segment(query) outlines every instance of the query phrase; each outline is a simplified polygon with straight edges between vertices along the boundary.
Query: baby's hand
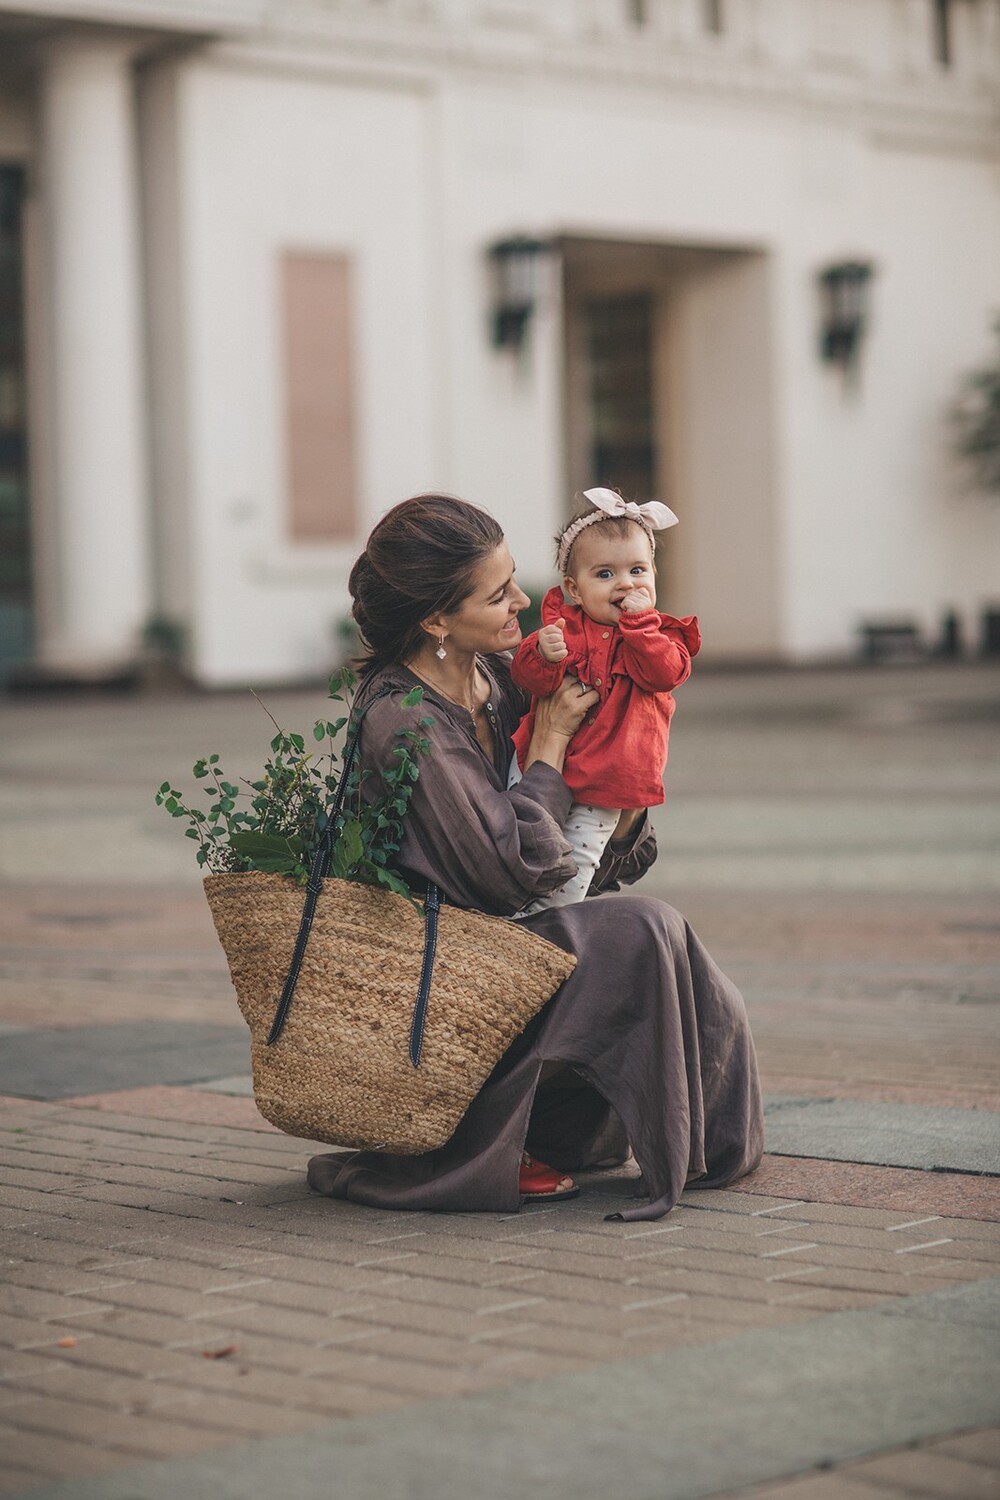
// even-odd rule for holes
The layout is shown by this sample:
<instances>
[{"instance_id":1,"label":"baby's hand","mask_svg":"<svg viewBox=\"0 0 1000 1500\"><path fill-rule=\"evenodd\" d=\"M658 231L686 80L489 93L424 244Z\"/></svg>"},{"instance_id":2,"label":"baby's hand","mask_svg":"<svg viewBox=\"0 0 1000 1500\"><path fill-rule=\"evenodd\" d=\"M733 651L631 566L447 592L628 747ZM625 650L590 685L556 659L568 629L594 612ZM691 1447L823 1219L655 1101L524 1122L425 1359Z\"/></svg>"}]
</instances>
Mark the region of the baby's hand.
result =
<instances>
[{"instance_id":1,"label":"baby's hand","mask_svg":"<svg viewBox=\"0 0 1000 1500\"><path fill-rule=\"evenodd\" d=\"M566 646L563 631L564 619L560 618L556 623L541 628L538 637L538 647L541 655L545 661L554 664L561 662L568 656L568 650Z\"/></svg>"},{"instance_id":2,"label":"baby's hand","mask_svg":"<svg viewBox=\"0 0 1000 1500\"><path fill-rule=\"evenodd\" d=\"M652 600L644 588L636 588L629 591L621 600L621 608L627 612L634 613L649 610L652 606Z\"/></svg>"}]
</instances>

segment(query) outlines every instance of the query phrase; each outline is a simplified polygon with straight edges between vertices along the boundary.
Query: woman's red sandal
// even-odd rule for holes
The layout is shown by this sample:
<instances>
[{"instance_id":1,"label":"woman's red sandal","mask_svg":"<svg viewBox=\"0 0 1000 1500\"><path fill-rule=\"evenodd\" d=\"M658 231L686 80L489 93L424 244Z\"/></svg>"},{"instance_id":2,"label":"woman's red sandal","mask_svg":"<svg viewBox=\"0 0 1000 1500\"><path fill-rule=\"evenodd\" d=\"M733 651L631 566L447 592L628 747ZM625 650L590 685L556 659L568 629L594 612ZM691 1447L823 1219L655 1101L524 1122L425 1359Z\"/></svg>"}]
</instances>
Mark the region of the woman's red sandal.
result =
<instances>
[{"instance_id":1,"label":"woman's red sandal","mask_svg":"<svg viewBox=\"0 0 1000 1500\"><path fill-rule=\"evenodd\" d=\"M523 1153L519 1173L519 1191L524 1202L536 1202L559 1201L574 1198L579 1195L580 1189L571 1178Z\"/></svg>"}]
</instances>

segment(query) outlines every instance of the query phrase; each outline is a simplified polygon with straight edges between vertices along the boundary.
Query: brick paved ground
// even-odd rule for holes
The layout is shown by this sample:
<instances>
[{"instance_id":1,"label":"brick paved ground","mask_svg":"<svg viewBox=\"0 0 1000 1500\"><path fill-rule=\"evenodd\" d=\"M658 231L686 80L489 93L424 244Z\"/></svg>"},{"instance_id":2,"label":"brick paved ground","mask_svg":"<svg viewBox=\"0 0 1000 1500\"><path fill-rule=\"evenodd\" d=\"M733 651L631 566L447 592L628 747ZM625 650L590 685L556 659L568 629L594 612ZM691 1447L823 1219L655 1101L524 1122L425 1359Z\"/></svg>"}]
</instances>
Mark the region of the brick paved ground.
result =
<instances>
[{"instance_id":1,"label":"brick paved ground","mask_svg":"<svg viewBox=\"0 0 1000 1500\"><path fill-rule=\"evenodd\" d=\"M238 699L20 705L7 710L0 769L0 810L10 812L0 853L0 1046L55 1055L58 1032L72 1035L77 1064L41 1098L19 1098L16 1078L0 1103L0 1492L71 1497L270 1494L269 1463L288 1497L503 1496L541 1485L552 1495L781 1497L785 1500L931 1495L950 1500L1000 1494L1000 1416L987 1374L997 1372L1000 1184L995 1176L781 1154L732 1192L691 1194L660 1224L607 1225L602 1217L631 1191L628 1171L588 1176L575 1203L505 1217L375 1213L312 1198L302 1180L308 1147L267 1127L234 1081L193 1071L190 1050L235 1019L224 967L195 879L175 859L176 830L147 809L148 788L206 749L241 746ZM676 900L747 995L768 1095L952 1110L956 1126L997 1110L996 1006L1000 997L999 881L987 858L996 827L995 684L986 672L969 670L703 678L683 701L655 891ZM151 1084L112 1087L93 1039L153 1021L175 1026L180 1049ZM289 697L282 705L307 723L307 706ZM36 745L56 745L43 770Z\"/></svg>"}]
</instances>

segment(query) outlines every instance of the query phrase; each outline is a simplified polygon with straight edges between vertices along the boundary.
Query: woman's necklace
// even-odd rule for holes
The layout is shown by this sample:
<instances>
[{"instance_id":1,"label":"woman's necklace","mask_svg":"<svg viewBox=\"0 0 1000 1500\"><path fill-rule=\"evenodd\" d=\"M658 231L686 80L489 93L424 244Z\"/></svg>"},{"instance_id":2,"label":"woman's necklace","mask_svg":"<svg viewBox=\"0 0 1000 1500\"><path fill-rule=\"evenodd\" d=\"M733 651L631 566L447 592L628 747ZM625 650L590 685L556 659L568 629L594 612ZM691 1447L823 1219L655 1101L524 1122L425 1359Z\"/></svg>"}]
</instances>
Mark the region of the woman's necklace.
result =
<instances>
[{"instance_id":1,"label":"woman's necklace","mask_svg":"<svg viewBox=\"0 0 1000 1500\"><path fill-rule=\"evenodd\" d=\"M470 714L474 721L480 713L484 712L493 732L497 731L498 727L496 712L488 679L485 679L487 684L487 696L484 703L475 703L472 707L446 690L430 676L411 665L409 670L433 690ZM477 666L476 673L477 682L482 673Z\"/></svg>"}]
</instances>

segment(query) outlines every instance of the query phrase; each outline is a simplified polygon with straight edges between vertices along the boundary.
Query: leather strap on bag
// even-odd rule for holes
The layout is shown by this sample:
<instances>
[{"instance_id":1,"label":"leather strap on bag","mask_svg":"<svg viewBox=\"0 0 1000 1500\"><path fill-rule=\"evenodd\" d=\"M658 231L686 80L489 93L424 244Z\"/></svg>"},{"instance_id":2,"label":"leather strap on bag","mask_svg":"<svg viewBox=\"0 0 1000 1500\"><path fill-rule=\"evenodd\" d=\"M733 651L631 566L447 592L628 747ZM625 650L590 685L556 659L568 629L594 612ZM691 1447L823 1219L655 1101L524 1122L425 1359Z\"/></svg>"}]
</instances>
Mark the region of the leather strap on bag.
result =
<instances>
[{"instance_id":1,"label":"leather strap on bag","mask_svg":"<svg viewBox=\"0 0 1000 1500\"><path fill-rule=\"evenodd\" d=\"M349 779L357 754L363 717L377 701L391 695L392 689L384 688L373 696L355 715L344 754L341 773L328 821L312 861L302 916L290 966L267 1040L269 1046L280 1037L294 993L307 948L317 902L331 865L337 824L346 794ZM425 898L425 934L423 959L409 1042L409 1055L414 1068L419 1065L436 949L440 893L436 885L428 883Z\"/></svg>"},{"instance_id":2,"label":"leather strap on bag","mask_svg":"<svg viewBox=\"0 0 1000 1500\"><path fill-rule=\"evenodd\" d=\"M414 1067L419 1066L426 1015L436 951L440 894L437 886L428 882L424 903L425 915L425 934L423 959L409 1042L409 1056Z\"/></svg>"}]
</instances>

